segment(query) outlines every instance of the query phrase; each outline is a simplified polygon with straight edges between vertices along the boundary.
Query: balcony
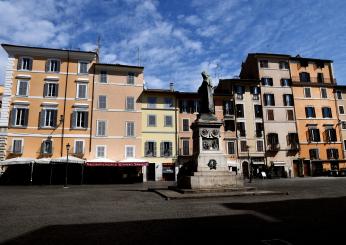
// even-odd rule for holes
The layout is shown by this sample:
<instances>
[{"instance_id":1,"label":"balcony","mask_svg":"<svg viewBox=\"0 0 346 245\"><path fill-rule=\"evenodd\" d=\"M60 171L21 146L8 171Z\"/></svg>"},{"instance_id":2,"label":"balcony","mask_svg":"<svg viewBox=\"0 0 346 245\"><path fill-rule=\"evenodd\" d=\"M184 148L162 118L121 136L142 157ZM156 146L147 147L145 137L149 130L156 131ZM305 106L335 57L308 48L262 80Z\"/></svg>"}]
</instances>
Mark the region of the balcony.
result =
<instances>
[{"instance_id":1,"label":"balcony","mask_svg":"<svg viewBox=\"0 0 346 245\"><path fill-rule=\"evenodd\" d=\"M335 81L331 81L333 80L329 78L325 78L324 76L322 83L321 80L321 79L317 77L310 77L309 81L301 81L300 77L298 76L292 76L292 81L293 83L308 84L312 83L325 84L331 84L337 82Z\"/></svg>"},{"instance_id":2,"label":"balcony","mask_svg":"<svg viewBox=\"0 0 346 245\"><path fill-rule=\"evenodd\" d=\"M278 144L271 144L267 145L267 151L270 151L275 152L280 150L280 145Z\"/></svg>"}]
</instances>

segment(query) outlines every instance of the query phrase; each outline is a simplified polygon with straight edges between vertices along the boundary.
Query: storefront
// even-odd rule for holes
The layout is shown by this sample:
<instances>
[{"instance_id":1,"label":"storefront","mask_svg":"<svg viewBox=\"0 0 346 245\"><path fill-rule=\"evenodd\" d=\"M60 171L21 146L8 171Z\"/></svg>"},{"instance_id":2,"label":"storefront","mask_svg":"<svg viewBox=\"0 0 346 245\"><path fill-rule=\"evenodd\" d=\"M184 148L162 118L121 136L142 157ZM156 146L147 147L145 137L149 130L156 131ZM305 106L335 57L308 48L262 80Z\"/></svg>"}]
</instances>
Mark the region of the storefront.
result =
<instances>
[{"instance_id":1,"label":"storefront","mask_svg":"<svg viewBox=\"0 0 346 245\"><path fill-rule=\"evenodd\" d=\"M174 181L175 179L175 164L173 163L162 163L162 179L165 181Z\"/></svg>"}]
</instances>

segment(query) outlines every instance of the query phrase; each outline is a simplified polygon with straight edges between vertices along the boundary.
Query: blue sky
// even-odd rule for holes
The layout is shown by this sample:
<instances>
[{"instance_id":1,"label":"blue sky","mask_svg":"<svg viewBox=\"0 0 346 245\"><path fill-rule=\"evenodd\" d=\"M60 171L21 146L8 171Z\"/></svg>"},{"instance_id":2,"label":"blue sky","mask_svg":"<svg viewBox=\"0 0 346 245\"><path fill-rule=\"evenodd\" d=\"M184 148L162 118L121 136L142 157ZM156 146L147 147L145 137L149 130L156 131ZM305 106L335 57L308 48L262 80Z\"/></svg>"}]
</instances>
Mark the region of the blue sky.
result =
<instances>
[{"instance_id":1,"label":"blue sky","mask_svg":"<svg viewBox=\"0 0 346 245\"><path fill-rule=\"evenodd\" d=\"M14 44L58 48L69 48L89 51L95 49L97 37L101 37L101 62L138 65L138 49L140 58L140 65L145 66L145 80L148 88L168 88L169 82L174 82L176 89L187 91L195 91L201 82L201 70L208 70L216 86L218 78L230 78L239 74L241 62L245 60L247 53L256 52L284 53L294 55L299 54L304 57L322 58L334 60L334 72L339 84L346 84L346 1L342 0L214 0L164 0L160 1L150 0L59 0L12 0L10 1L0 1L0 42ZM0 70L1 80L4 80L4 73L7 58L5 52L0 50Z\"/></svg>"}]
</instances>

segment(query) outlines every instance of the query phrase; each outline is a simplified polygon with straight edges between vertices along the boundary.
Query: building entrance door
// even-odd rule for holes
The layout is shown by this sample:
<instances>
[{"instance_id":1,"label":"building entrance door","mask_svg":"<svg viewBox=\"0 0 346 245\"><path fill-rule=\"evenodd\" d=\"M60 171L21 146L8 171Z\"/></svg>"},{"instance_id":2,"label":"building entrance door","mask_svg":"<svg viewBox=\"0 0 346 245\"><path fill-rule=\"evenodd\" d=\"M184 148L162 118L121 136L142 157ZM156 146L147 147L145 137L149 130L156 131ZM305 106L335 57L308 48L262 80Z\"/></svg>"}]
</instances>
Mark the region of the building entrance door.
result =
<instances>
[{"instance_id":1,"label":"building entrance door","mask_svg":"<svg viewBox=\"0 0 346 245\"><path fill-rule=\"evenodd\" d=\"M149 163L148 167L147 168L147 180L150 181L155 181L155 163Z\"/></svg>"}]
</instances>

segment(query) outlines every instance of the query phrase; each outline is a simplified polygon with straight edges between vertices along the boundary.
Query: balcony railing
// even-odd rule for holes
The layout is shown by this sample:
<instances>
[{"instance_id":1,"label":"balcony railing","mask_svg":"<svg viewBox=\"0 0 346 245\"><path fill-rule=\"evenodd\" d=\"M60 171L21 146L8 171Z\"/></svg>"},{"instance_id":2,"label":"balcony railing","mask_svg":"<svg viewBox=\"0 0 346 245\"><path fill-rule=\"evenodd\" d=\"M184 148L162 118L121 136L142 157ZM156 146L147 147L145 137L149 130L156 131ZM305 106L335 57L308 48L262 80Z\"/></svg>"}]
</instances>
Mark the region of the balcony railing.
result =
<instances>
[{"instance_id":1,"label":"balcony railing","mask_svg":"<svg viewBox=\"0 0 346 245\"><path fill-rule=\"evenodd\" d=\"M317 77L310 77L310 80L308 81L302 81L299 76L292 76L292 82L297 83L304 83L308 84L311 83L328 84L334 83L336 82L335 79L325 78L321 79Z\"/></svg>"},{"instance_id":2,"label":"balcony railing","mask_svg":"<svg viewBox=\"0 0 346 245\"><path fill-rule=\"evenodd\" d=\"M267 145L267 150L270 151L279 151L280 149L280 145L278 144L271 144Z\"/></svg>"}]
</instances>

